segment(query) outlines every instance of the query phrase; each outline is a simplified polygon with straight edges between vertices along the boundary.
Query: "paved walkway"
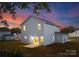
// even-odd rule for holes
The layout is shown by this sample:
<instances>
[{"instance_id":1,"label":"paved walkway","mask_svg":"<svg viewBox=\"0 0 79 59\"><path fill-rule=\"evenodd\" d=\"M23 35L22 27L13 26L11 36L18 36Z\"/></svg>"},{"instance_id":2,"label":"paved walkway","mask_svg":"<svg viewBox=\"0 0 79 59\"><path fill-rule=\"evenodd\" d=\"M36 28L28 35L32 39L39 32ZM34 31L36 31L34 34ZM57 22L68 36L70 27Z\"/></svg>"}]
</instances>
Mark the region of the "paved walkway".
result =
<instances>
[{"instance_id":1,"label":"paved walkway","mask_svg":"<svg viewBox=\"0 0 79 59\"><path fill-rule=\"evenodd\" d=\"M39 44L28 44L30 45L26 45L23 47L34 48L39 46Z\"/></svg>"}]
</instances>

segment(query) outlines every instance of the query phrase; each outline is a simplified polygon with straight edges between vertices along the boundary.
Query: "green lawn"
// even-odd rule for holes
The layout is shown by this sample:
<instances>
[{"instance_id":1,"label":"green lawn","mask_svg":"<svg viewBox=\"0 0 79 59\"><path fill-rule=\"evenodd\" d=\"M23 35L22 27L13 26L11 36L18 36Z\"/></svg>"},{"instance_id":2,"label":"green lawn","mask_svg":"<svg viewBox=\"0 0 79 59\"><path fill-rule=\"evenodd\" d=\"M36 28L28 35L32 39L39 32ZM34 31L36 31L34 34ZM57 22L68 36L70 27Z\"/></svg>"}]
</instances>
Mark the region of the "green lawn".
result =
<instances>
[{"instance_id":1,"label":"green lawn","mask_svg":"<svg viewBox=\"0 0 79 59\"><path fill-rule=\"evenodd\" d=\"M34 48L30 48L22 47L26 44L23 44L18 41L0 41L0 56L21 56L19 57L23 56L27 56L26 57L30 56L33 57L31 56L35 57L33 56L39 57L37 56L41 57L39 56L43 57L44 55L45 57L54 56L79 56L79 42L68 42L64 44L56 44L56 43L51 45L45 46L41 46Z\"/></svg>"}]
</instances>

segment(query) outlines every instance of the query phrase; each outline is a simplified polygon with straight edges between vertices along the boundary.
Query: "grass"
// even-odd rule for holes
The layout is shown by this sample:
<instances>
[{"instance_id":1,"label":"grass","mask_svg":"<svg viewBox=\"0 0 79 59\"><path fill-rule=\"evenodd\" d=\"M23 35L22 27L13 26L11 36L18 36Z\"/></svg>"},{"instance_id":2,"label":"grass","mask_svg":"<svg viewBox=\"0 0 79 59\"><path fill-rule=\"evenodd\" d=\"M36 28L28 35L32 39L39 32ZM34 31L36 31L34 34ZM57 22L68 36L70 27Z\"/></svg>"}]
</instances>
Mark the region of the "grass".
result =
<instances>
[{"instance_id":1,"label":"grass","mask_svg":"<svg viewBox=\"0 0 79 59\"><path fill-rule=\"evenodd\" d=\"M12 57L12 56L16 57L20 56L18 57L25 57L23 56L30 57L28 56L33 57L44 57L44 56L46 57L55 56L53 57L58 56L79 56L79 42L68 42L64 44L60 44L56 43L51 45L45 46L41 46L34 48L29 48L23 47L25 44L20 43L18 40L16 41L0 41L0 56L7 56Z\"/></svg>"}]
</instances>

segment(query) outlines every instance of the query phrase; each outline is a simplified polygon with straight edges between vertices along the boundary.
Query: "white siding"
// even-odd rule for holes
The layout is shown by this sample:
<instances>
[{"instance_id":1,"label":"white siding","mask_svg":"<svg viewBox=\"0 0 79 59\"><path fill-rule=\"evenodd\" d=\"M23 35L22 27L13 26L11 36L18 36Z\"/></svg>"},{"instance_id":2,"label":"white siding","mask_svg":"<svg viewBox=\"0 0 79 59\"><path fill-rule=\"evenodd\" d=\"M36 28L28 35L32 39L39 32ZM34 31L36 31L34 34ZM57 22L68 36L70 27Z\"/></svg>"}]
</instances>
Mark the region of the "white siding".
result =
<instances>
[{"instance_id":1,"label":"white siding","mask_svg":"<svg viewBox=\"0 0 79 59\"><path fill-rule=\"evenodd\" d=\"M60 30L56 27L48 24L44 24L44 37L45 35L44 45L47 45L55 43L55 37L54 39L55 35L55 32L59 32Z\"/></svg>"},{"instance_id":2,"label":"white siding","mask_svg":"<svg viewBox=\"0 0 79 59\"><path fill-rule=\"evenodd\" d=\"M68 42L68 34L57 32L59 33L55 33L55 42L58 43L63 43Z\"/></svg>"},{"instance_id":3,"label":"white siding","mask_svg":"<svg viewBox=\"0 0 79 59\"><path fill-rule=\"evenodd\" d=\"M0 31L0 40L2 40L3 35L7 34L11 34L11 32L4 31Z\"/></svg>"},{"instance_id":4,"label":"white siding","mask_svg":"<svg viewBox=\"0 0 79 59\"><path fill-rule=\"evenodd\" d=\"M69 34L69 37L79 37L79 30L78 30L74 32Z\"/></svg>"},{"instance_id":5,"label":"white siding","mask_svg":"<svg viewBox=\"0 0 79 59\"><path fill-rule=\"evenodd\" d=\"M7 36L6 35L5 40L15 40L17 38L14 36Z\"/></svg>"}]
</instances>

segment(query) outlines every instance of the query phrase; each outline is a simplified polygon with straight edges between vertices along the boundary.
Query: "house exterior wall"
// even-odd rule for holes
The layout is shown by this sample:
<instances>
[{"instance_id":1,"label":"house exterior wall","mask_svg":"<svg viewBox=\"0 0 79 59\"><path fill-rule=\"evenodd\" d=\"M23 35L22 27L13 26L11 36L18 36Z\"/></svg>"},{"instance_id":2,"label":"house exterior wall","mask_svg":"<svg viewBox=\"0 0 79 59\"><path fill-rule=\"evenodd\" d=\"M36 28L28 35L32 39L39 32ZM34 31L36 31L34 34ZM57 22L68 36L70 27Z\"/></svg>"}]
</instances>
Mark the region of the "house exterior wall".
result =
<instances>
[{"instance_id":1,"label":"house exterior wall","mask_svg":"<svg viewBox=\"0 0 79 59\"><path fill-rule=\"evenodd\" d=\"M43 30L43 22L37 18L38 19L34 18L36 19L33 18L30 18L27 22L22 25L25 25L26 26L26 30L24 32L23 27L21 31L22 33L22 40L20 40L24 43L32 43L33 41L33 40L29 38L32 36L36 36L41 37L39 36L43 35L44 31ZM37 25L37 24L41 24L41 30L38 30ZM24 38L24 36L27 36L27 39Z\"/></svg>"},{"instance_id":2,"label":"house exterior wall","mask_svg":"<svg viewBox=\"0 0 79 59\"><path fill-rule=\"evenodd\" d=\"M5 36L5 40L15 40L17 38L14 36Z\"/></svg>"},{"instance_id":3,"label":"house exterior wall","mask_svg":"<svg viewBox=\"0 0 79 59\"><path fill-rule=\"evenodd\" d=\"M34 41L29 37L33 36L31 37L39 37L39 39L42 35L44 37L44 41L43 41L42 45L47 45L55 43L55 32L60 32L60 29L57 27L53 25L51 25L47 23L44 22L46 21L41 20L38 18L32 17L34 18L30 18L22 25L21 34L22 32L22 37L21 42L26 43L32 43ZM38 30L37 25L40 24L41 24L41 30ZM26 26L26 30L24 32L23 27L24 26ZM24 36L28 36L27 37L25 40Z\"/></svg>"},{"instance_id":4,"label":"house exterior wall","mask_svg":"<svg viewBox=\"0 0 79 59\"><path fill-rule=\"evenodd\" d=\"M61 30L59 28L48 24L44 23L44 39L45 37L44 41L44 45L47 45L55 43L55 32L59 32Z\"/></svg>"},{"instance_id":5,"label":"house exterior wall","mask_svg":"<svg viewBox=\"0 0 79 59\"><path fill-rule=\"evenodd\" d=\"M58 43L63 43L68 42L68 34L59 32L56 32L55 35L55 42Z\"/></svg>"},{"instance_id":6,"label":"house exterior wall","mask_svg":"<svg viewBox=\"0 0 79 59\"><path fill-rule=\"evenodd\" d=\"M65 43L69 41L70 41L69 38L68 34L64 34L62 35L63 37L63 43Z\"/></svg>"},{"instance_id":7,"label":"house exterior wall","mask_svg":"<svg viewBox=\"0 0 79 59\"><path fill-rule=\"evenodd\" d=\"M78 30L74 32L69 34L69 37L79 37L79 30Z\"/></svg>"}]
</instances>

